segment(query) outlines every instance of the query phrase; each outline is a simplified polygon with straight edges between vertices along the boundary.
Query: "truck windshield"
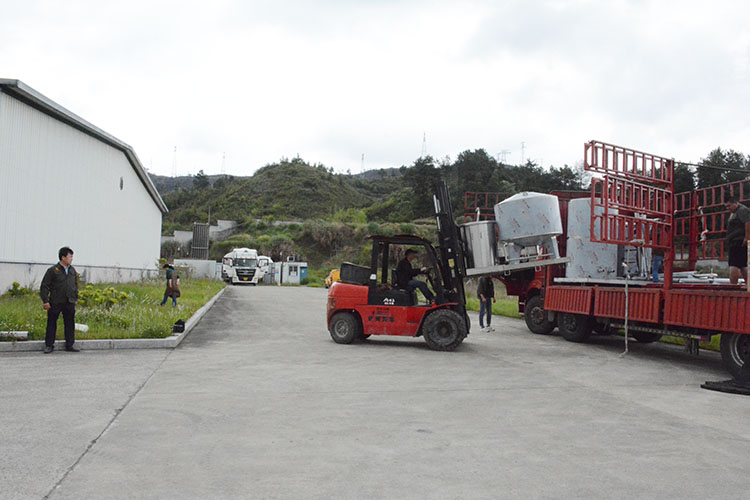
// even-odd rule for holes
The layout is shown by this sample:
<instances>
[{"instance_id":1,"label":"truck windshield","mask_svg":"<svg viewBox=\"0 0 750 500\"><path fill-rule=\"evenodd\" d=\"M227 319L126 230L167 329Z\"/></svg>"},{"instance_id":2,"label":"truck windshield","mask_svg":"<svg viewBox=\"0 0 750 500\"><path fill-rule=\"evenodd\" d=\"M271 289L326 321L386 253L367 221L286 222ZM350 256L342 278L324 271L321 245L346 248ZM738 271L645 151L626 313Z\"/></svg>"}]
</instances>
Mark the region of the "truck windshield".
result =
<instances>
[{"instance_id":1,"label":"truck windshield","mask_svg":"<svg viewBox=\"0 0 750 500\"><path fill-rule=\"evenodd\" d=\"M238 258L234 260L234 267L248 267L253 268L257 267L257 263L255 259Z\"/></svg>"}]
</instances>

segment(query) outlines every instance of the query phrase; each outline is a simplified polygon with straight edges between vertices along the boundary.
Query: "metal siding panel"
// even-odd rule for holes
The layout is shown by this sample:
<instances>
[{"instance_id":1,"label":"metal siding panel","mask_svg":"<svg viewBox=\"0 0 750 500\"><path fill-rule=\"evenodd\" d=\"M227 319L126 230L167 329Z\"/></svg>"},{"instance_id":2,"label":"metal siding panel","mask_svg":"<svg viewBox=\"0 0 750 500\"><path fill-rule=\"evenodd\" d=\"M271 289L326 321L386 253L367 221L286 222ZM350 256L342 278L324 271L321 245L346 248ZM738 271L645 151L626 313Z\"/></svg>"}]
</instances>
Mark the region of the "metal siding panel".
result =
<instances>
[{"instance_id":1,"label":"metal siding panel","mask_svg":"<svg viewBox=\"0 0 750 500\"><path fill-rule=\"evenodd\" d=\"M75 263L107 267L154 268L160 248L161 213L133 169L124 153L5 94L1 94L0 135L0 198L1 208L0 259L23 262L55 262L58 247L69 244L76 252ZM118 187L121 176L124 182L123 191Z\"/></svg>"},{"instance_id":2,"label":"metal siding panel","mask_svg":"<svg viewBox=\"0 0 750 500\"><path fill-rule=\"evenodd\" d=\"M697 328L708 330L750 334L750 314L745 313L750 309L750 295L744 292L700 290L674 290L665 292L665 306L664 323L670 325Z\"/></svg>"},{"instance_id":3,"label":"metal siding panel","mask_svg":"<svg viewBox=\"0 0 750 500\"><path fill-rule=\"evenodd\" d=\"M639 289L628 289L628 305L629 319L636 321L659 323L659 317L661 298L661 290ZM624 319L625 305L625 288L605 288L597 287L594 296L594 315L598 317L620 319Z\"/></svg>"},{"instance_id":4,"label":"metal siding panel","mask_svg":"<svg viewBox=\"0 0 750 500\"><path fill-rule=\"evenodd\" d=\"M559 286L551 286L546 289L545 293L544 306L546 310L561 312L589 315L591 311L592 288L586 287Z\"/></svg>"}]
</instances>

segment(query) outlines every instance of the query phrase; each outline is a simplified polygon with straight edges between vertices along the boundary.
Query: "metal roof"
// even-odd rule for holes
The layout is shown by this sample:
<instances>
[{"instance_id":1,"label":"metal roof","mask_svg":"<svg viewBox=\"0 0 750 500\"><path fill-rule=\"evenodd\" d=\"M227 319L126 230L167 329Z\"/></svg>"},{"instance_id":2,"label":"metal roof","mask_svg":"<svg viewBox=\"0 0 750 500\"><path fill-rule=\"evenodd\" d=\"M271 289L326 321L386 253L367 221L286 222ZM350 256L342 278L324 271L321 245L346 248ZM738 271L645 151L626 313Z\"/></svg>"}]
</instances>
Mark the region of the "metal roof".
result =
<instances>
[{"instance_id":1,"label":"metal roof","mask_svg":"<svg viewBox=\"0 0 750 500\"><path fill-rule=\"evenodd\" d=\"M123 152L151 197L162 213L167 213L168 209L162 199L141 163L132 147L102 130L43 95L19 80L9 79L0 79L0 90L45 113Z\"/></svg>"}]
</instances>

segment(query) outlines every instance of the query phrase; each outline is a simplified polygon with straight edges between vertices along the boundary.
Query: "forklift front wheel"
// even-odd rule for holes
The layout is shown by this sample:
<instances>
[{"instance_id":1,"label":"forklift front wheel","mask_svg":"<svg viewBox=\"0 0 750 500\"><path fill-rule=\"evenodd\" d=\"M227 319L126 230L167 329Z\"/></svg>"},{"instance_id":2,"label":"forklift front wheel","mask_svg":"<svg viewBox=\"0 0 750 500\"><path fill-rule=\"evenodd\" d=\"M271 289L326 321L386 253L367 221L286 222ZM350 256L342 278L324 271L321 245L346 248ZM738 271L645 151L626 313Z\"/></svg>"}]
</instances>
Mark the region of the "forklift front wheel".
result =
<instances>
[{"instance_id":1,"label":"forklift front wheel","mask_svg":"<svg viewBox=\"0 0 750 500\"><path fill-rule=\"evenodd\" d=\"M465 322L463 318L457 312L447 309L440 309L428 315L425 319L422 328L424 338L429 347L434 350L447 351L452 351L462 343L467 334Z\"/></svg>"},{"instance_id":2,"label":"forklift front wheel","mask_svg":"<svg viewBox=\"0 0 750 500\"><path fill-rule=\"evenodd\" d=\"M334 342L341 344L350 344L362 334L360 325L356 317L351 312L339 312L334 315L330 322L329 331Z\"/></svg>"}]
</instances>

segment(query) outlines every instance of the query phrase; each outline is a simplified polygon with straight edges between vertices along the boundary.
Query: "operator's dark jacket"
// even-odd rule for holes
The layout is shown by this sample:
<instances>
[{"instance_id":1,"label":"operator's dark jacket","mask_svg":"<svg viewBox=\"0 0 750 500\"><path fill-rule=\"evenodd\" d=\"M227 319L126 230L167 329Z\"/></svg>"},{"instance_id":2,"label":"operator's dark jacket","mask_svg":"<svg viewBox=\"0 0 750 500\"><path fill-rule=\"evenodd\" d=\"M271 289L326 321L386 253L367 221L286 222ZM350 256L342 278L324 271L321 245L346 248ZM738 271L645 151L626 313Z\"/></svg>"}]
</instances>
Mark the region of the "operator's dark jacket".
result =
<instances>
[{"instance_id":1,"label":"operator's dark jacket","mask_svg":"<svg viewBox=\"0 0 750 500\"><path fill-rule=\"evenodd\" d=\"M396 270L397 280L397 284L399 288L406 288L409 281L420 273L420 269L413 269L409 261L405 258L398 263Z\"/></svg>"},{"instance_id":2,"label":"operator's dark jacket","mask_svg":"<svg viewBox=\"0 0 750 500\"><path fill-rule=\"evenodd\" d=\"M41 299L43 303L59 304L64 303L76 303L78 299L78 274L71 264L68 269L67 276L62 265L58 263L47 270L41 283L40 292Z\"/></svg>"},{"instance_id":3,"label":"operator's dark jacket","mask_svg":"<svg viewBox=\"0 0 750 500\"><path fill-rule=\"evenodd\" d=\"M481 299L480 295L484 295L486 299L490 298L494 298L494 285L491 278L487 277L483 277L479 279L477 291L477 296Z\"/></svg>"}]
</instances>

